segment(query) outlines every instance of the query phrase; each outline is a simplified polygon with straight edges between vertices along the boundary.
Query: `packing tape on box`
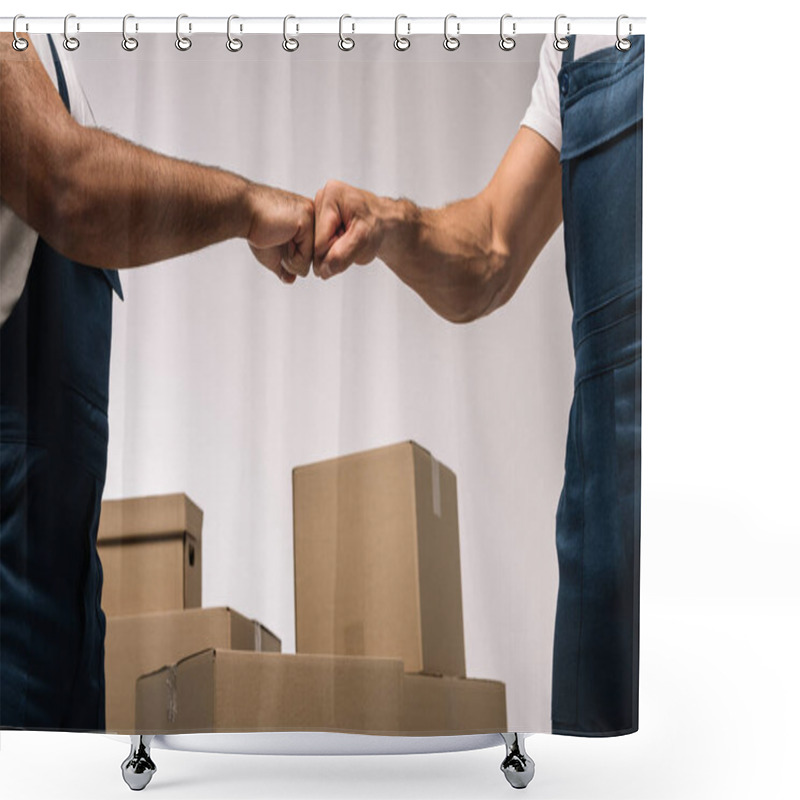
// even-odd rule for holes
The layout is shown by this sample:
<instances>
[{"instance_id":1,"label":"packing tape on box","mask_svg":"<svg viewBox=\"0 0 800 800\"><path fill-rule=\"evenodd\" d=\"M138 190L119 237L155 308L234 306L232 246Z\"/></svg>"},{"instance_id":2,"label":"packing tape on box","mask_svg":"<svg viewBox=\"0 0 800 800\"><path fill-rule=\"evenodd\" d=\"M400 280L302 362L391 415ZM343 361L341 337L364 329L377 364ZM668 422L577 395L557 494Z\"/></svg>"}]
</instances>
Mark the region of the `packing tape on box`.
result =
<instances>
[{"instance_id":1,"label":"packing tape on box","mask_svg":"<svg viewBox=\"0 0 800 800\"><path fill-rule=\"evenodd\" d=\"M177 719L178 708L177 707L177 675L175 666L170 666L167 671L166 679L167 689L167 718L170 723L175 723Z\"/></svg>"},{"instance_id":2,"label":"packing tape on box","mask_svg":"<svg viewBox=\"0 0 800 800\"><path fill-rule=\"evenodd\" d=\"M441 517L441 497L440 474L440 466L438 461L431 456L432 474L432 485L433 511L436 517Z\"/></svg>"},{"instance_id":3,"label":"packing tape on box","mask_svg":"<svg viewBox=\"0 0 800 800\"><path fill-rule=\"evenodd\" d=\"M256 621L254 624L254 650L257 652L261 652L262 648L262 630L260 624Z\"/></svg>"}]
</instances>

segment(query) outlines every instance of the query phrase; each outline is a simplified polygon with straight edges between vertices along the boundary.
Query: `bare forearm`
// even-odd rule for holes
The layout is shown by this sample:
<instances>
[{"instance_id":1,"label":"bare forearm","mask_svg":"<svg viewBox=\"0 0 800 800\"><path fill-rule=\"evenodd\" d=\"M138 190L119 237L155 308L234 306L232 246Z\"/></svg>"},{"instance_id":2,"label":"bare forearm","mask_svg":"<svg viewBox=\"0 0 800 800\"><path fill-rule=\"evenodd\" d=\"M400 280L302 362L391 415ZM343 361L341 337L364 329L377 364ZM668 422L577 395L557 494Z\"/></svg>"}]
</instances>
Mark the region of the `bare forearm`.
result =
<instances>
[{"instance_id":1,"label":"bare forearm","mask_svg":"<svg viewBox=\"0 0 800 800\"><path fill-rule=\"evenodd\" d=\"M121 268L145 264L183 254L232 237L247 237L251 223L251 194L255 189L245 179L228 172L162 156L104 131L74 125L73 157L56 170L57 178L52 185L52 196L42 198L39 208L31 209L34 227L59 251L71 258L93 266Z\"/></svg>"},{"instance_id":2,"label":"bare forearm","mask_svg":"<svg viewBox=\"0 0 800 800\"><path fill-rule=\"evenodd\" d=\"M366 264L378 257L439 314L452 322L467 322L493 312L512 297L536 257L557 228L561 218L559 153L547 141L529 128L520 129L487 187L475 196L438 209L421 208L406 200L390 200L334 180L317 193L314 268L321 277L329 278L346 270L352 264Z\"/></svg>"},{"instance_id":3,"label":"bare forearm","mask_svg":"<svg viewBox=\"0 0 800 800\"><path fill-rule=\"evenodd\" d=\"M377 203L381 232L378 256L399 278L422 297L434 311L453 322L467 322L484 315L490 308L508 277L509 258L492 236L491 210L480 195L437 209L420 208L409 201L379 198Z\"/></svg>"},{"instance_id":4,"label":"bare forearm","mask_svg":"<svg viewBox=\"0 0 800 800\"><path fill-rule=\"evenodd\" d=\"M314 241L314 209L311 200L278 188L252 183L232 173L160 155L100 129L83 127L71 117L32 46L20 54L11 48L11 35L0 32L0 46L5 54L0 60L0 197L11 209L62 254L89 265L108 268L141 265L187 253L228 238L245 236L256 260L288 284L309 271Z\"/></svg>"}]
</instances>

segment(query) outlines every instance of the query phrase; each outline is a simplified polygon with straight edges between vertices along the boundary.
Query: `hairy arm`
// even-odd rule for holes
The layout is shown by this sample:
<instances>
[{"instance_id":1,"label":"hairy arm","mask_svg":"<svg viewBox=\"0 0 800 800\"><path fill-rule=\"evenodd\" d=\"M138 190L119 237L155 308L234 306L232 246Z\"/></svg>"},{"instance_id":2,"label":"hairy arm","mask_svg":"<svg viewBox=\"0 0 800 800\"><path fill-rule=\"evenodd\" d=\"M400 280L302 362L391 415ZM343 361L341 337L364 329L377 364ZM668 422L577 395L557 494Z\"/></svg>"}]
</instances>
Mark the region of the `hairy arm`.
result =
<instances>
[{"instance_id":1,"label":"hairy arm","mask_svg":"<svg viewBox=\"0 0 800 800\"><path fill-rule=\"evenodd\" d=\"M20 54L11 48L11 34L0 34L3 56L0 60L0 197L61 254L83 263L104 268L137 266L183 254L229 238L247 238L257 258L287 282L308 271L313 249L313 207L309 199L257 184L229 172L163 156L100 129L81 126L70 116L32 46Z\"/></svg>"},{"instance_id":2,"label":"hairy arm","mask_svg":"<svg viewBox=\"0 0 800 800\"><path fill-rule=\"evenodd\" d=\"M330 182L316 197L315 272L325 278L343 271L352 263L365 264L378 257L442 316L453 322L468 322L492 312L511 298L535 259L561 222L561 173L558 153L544 138L529 128L521 127L488 185L477 195L437 209L422 208L409 201L383 198L338 182Z\"/></svg>"}]
</instances>

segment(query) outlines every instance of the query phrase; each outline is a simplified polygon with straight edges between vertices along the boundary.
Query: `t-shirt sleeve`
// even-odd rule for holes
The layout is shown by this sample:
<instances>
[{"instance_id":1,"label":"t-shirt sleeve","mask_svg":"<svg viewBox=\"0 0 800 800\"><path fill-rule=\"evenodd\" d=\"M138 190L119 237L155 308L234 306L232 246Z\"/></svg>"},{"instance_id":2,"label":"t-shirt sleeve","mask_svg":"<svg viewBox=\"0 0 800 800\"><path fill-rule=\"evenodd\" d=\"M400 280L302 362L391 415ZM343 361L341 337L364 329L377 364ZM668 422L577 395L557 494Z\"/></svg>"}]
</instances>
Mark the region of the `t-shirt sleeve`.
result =
<instances>
[{"instance_id":1,"label":"t-shirt sleeve","mask_svg":"<svg viewBox=\"0 0 800 800\"><path fill-rule=\"evenodd\" d=\"M546 36L540 49L539 71L532 90L531 102L520 124L529 127L536 131L551 143L560 152L562 139L561 132L560 104L557 78L561 62L561 53L553 47L551 37Z\"/></svg>"},{"instance_id":2,"label":"t-shirt sleeve","mask_svg":"<svg viewBox=\"0 0 800 800\"><path fill-rule=\"evenodd\" d=\"M62 64L67 82L70 95L72 116L81 124L88 127L96 127L96 120L89 102L82 85L76 73L74 66L71 62L64 60Z\"/></svg>"}]
</instances>

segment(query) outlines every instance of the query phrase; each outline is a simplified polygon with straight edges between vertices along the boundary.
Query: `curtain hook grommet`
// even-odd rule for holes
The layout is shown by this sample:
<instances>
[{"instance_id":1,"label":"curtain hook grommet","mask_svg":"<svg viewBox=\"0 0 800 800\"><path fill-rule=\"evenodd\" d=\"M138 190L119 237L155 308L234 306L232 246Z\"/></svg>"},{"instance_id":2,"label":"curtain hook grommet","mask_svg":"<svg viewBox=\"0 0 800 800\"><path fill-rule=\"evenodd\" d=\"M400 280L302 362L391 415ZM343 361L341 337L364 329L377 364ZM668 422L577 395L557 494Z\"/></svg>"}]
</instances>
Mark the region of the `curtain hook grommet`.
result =
<instances>
[{"instance_id":1,"label":"curtain hook grommet","mask_svg":"<svg viewBox=\"0 0 800 800\"><path fill-rule=\"evenodd\" d=\"M505 33L504 29L505 19L512 19L513 15L509 14L504 14L500 20L500 36L499 47L506 52L513 50L516 45L516 41L512 36ZM512 34L516 34L516 23L512 22Z\"/></svg>"},{"instance_id":2,"label":"curtain hook grommet","mask_svg":"<svg viewBox=\"0 0 800 800\"><path fill-rule=\"evenodd\" d=\"M625 52L631 48L631 40L620 35L620 24L623 19L629 19L627 15L621 15L617 18L616 27L616 36L617 40L615 46L618 51ZM632 31L632 27L631 23L628 23L628 35L630 35Z\"/></svg>"},{"instance_id":3,"label":"curtain hook grommet","mask_svg":"<svg viewBox=\"0 0 800 800\"><path fill-rule=\"evenodd\" d=\"M402 19L408 19L406 15L400 14L395 19L395 35L394 46L397 51L405 51L409 49L411 45L410 38L406 37L400 36L399 31L399 21ZM408 34L410 34L410 24L407 23Z\"/></svg>"},{"instance_id":4,"label":"curtain hook grommet","mask_svg":"<svg viewBox=\"0 0 800 800\"><path fill-rule=\"evenodd\" d=\"M80 45L80 40L76 37L70 36L68 32L68 23L70 19L77 18L75 14L70 13L65 16L64 21L63 47L70 52L77 50ZM77 29L79 29L78 25Z\"/></svg>"},{"instance_id":5,"label":"curtain hook grommet","mask_svg":"<svg viewBox=\"0 0 800 800\"><path fill-rule=\"evenodd\" d=\"M176 19L176 37L175 46L179 51L184 52L190 49L192 45L192 39L182 35L180 31L180 23L182 19L188 18L188 14L179 14ZM191 23L190 25L190 31L191 29Z\"/></svg>"},{"instance_id":6,"label":"curtain hook grommet","mask_svg":"<svg viewBox=\"0 0 800 800\"><path fill-rule=\"evenodd\" d=\"M138 39L127 34L127 20L136 18L131 14L127 14L123 17L122 28L122 40L121 45L124 50L131 52L137 49L139 45Z\"/></svg>"},{"instance_id":7,"label":"curtain hook grommet","mask_svg":"<svg viewBox=\"0 0 800 800\"><path fill-rule=\"evenodd\" d=\"M17 26L18 20L27 18L23 15L18 13L13 19L12 29L13 35L12 47L18 52L22 52L26 50L29 44L28 40L19 36L17 32ZM26 24L26 30L27 28L27 22Z\"/></svg>"},{"instance_id":8,"label":"curtain hook grommet","mask_svg":"<svg viewBox=\"0 0 800 800\"><path fill-rule=\"evenodd\" d=\"M343 29L343 24L345 19L352 19L351 15L345 14L339 18L339 40L338 45L341 50L347 52L352 50L355 46L355 42L353 38L344 36ZM352 30L354 33L355 26L353 22L352 26Z\"/></svg>"},{"instance_id":9,"label":"curtain hook grommet","mask_svg":"<svg viewBox=\"0 0 800 800\"><path fill-rule=\"evenodd\" d=\"M457 19L457 14L448 14L444 20L444 34L443 47L448 51L452 52L458 49L460 45L460 40L457 35L460 31L460 24L457 20L456 26L456 35L452 37L449 33L449 21L452 19Z\"/></svg>"},{"instance_id":10,"label":"curtain hook grommet","mask_svg":"<svg viewBox=\"0 0 800 800\"><path fill-rule=\"evenodd\" d=\"M289 52L293 52L298 49L300 44L298 39L293 37L288 36L288 26L289 20L296 20L296 17L292 15L288 15L284 17L283 28L283 39L282 46L285 51ZM297 26L295 30L299 30L299 26Z\"/></svg>"},{"instance_id":11,"label":"curtain hook grommet","mask_svg":"<svg viewBox=\"0 0 800 800\"><path fill-rule=\"evenodd\" d=\"M558 29L560 19L567 19L567 15L560 14L555 17L554 24L554 40L553 44L554 48L560 52L567 50L569 46L569 41L567 38L560 36ZM570 22L568 20L566 26L568 36L570 33Z\"/></svg>"},{"instance_id":12,"label":"curtain hook grommet","mask_svg":"<svg viewBox=\"0 0 800 800\"><path fill-rule=\"evenodd\" d=\"M237 52L241 50L243 46L243 41L240 39L232 36L231 29L231 24L234 19L239 19L239 15L229 15L227 22L227 36L226 47L231 52Z\"/></svg>"}]
</instances>

